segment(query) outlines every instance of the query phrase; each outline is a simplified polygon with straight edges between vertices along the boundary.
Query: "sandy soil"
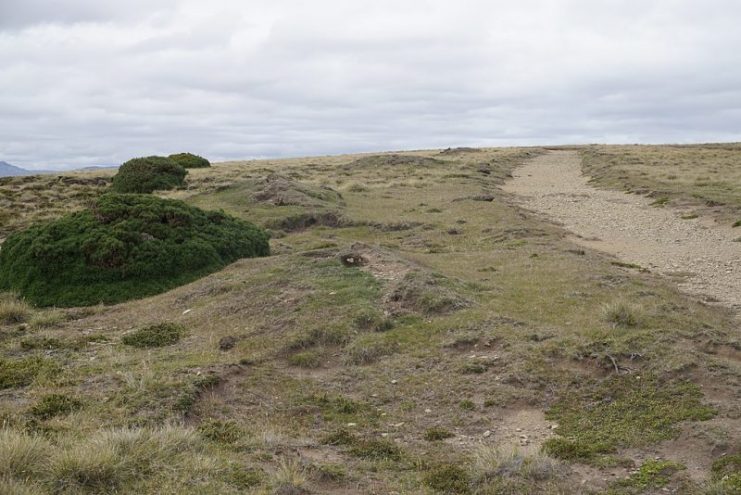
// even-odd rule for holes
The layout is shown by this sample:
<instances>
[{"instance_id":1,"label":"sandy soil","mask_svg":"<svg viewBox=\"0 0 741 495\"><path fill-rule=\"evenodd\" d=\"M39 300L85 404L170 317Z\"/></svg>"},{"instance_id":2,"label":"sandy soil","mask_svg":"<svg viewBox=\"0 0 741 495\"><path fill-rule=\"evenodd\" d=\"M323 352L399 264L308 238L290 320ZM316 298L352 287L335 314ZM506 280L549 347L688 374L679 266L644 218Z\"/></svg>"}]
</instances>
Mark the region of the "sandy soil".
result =
<instances>
[{"instance_id":1,"label":"sandy soil","mask_svg":"<svg viewBox=\"0 0 741 495\"><path fill-rule=\"evenodd\" d=\"M741 233L736 229L719 227L707 219L682 219L680 210L650 206L652 199L620 192L596 189L588 183L588 178L582 175L580 158L575 151L553 151L531 160L514 172L513 178L503 186L504 190L516 195L517 201L522 207L545 215L575 234L575 242L614 254L625 262L637 264L656 272L676 278L681 289L710 302L717 302L741 310L741 242L733 242Z\"/></svg>"}]
</instances>

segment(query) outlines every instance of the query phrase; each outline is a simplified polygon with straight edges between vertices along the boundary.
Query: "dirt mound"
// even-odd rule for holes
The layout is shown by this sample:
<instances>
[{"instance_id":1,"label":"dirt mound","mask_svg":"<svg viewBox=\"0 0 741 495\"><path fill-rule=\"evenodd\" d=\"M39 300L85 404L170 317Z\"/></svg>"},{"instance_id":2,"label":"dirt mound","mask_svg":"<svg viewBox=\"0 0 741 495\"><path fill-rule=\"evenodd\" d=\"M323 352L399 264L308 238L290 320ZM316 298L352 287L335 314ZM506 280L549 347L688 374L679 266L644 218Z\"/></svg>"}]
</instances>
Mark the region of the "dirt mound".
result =
<instances>
[{"instance_id":1,"label":"dirt mound","mask_svg":"<svg viewBox=\"0 0 741 495\"><path fill-rule=\"evenodd\" d=\"M471 301L463 295L463 290L459 283L444 276L430 271L385 249L358 242L340 253L337 258L345 267L356 267L387 283L384 305L388 314L397 315L415 313L430 315L447 313L471 306Z\"/></svg>"},{"instance_id":2,"label":"dirt mound","mask_svg":"<svg viewBox=\"0 0 741 495\"><path fill-rule=\"evenodd\" d=\"M370 273L379 280L392 281L403 279L406 274L415 268L414 263L403 259L391 252L378 247L370 246L364 243L356 242L348 249L340 253L338 256L343 265L360 267L361 269Z\"/></svg>"},{"instance_id":3,"label":"dirt mound","mask_svg":"<svg viewBox=\"0 0 741 495\"><path fill-rule=\"evenodd\" d=\"M278 206L299 206L311 208L320 208L333 207L344 204L340 193L326 186L316 186L303 183L279 174L271 174L255 184L255 189L251 196L253 201Z\"/></svg>"},{"instance_id":4,"label":"dirt mound","mask_svg":"<svg viewBox=\"0 0 741 495\"><path fill-rule=\"evenodd\" d=\"M345 169L368 168L405 166L421 167L438 166L447 162L429 157L395 154L386 154L384 155L373 155L360 158L349 163L342 167Z\"/></svg>"}]
</instances>

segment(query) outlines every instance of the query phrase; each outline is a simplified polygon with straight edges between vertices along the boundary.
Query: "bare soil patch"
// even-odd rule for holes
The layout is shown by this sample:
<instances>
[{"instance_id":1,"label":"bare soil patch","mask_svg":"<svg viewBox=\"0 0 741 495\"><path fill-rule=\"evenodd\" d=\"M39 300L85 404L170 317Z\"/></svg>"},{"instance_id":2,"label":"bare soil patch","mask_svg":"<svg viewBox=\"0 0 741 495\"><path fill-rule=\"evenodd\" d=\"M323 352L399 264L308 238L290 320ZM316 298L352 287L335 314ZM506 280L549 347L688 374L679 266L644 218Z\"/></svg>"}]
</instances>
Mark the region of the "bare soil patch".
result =
<instances>
[{"instance_id":1,"label":"bare soil patch","mask_svg":"<svg viewBox=\"0 0 741 495\"><path fill-rule=\"evenodd\" d=\"M666 275L681 273L685 276L678 283L681 289L711 302L719 302L737 309L741 307L741 277L738 272L741 265L741 245L733 240L739 236L732 228L717 226L702 218L683 219L679 211L655 205L650 198L614 191L600 190L591 186L581 171L581 162L576 151L554 151L532 159L513 173L513 179L503 186L503 190L517 195L517 201L522 207L543 214L556 221L575 234L574 242L614 254L626 262Z\"/></svg>"}]
</instances>

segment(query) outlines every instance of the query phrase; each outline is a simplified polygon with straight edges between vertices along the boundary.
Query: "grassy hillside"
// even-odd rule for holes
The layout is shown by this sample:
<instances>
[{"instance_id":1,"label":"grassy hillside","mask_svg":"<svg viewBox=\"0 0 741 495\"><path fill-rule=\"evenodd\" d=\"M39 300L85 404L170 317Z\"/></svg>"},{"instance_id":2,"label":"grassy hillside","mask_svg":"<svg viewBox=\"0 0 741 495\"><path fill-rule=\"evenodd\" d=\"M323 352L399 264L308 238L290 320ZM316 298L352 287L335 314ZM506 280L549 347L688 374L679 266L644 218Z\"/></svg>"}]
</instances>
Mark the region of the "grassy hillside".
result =
<instances>
[{"instance_id":1,"label":"grassy hillside","mask_svg":"<svg viewBox=\"0 0 741 495\"><path fill-rule=\"evenodd\" d=\"M563 230L516 208L497 187L520 162L542 151L535 149L463 150L226 163L189 171L187 189L160 194L207 209L219 209L272 230L271 257L242 260L200 280L156 296L119 305L69 309L35 309L5 294L0 310L0 493L253 493L298 494L403 493L542 494L587 493L735 493L741 411L741 344L733 314L682 295L668 282L569 243Z\"/></svg>"}]
</instances>

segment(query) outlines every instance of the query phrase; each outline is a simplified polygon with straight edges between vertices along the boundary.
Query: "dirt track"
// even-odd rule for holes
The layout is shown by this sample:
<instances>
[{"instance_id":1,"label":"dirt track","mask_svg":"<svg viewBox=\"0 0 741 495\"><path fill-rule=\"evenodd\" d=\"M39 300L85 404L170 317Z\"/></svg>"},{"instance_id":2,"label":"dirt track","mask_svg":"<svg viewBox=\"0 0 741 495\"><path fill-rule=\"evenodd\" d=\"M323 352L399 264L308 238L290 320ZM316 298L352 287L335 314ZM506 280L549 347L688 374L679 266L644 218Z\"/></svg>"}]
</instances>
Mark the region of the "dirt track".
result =
<instances>
[{"instance_id":1,"label":"dirt track","mask_svg":"<svg viewBox=\"0 0 741 495\"><path fill-rule=\"evenodd\" d=\"M503 186L504 190L517 195L518 201L524 208L541 213L558 222L575 234L575 242L614 254L622 260L676 278L681 289L704 299L741 309L741 243L732 241L739 236L738 229L722 228L714 225L706 219L681 219L681 211L652 206L649 198L618 192L597 189L588 184L588 178L582 175L580 158L575 151L554 151L532 159L514 172L514 178Z\"/></svg>"}]
</instances>

